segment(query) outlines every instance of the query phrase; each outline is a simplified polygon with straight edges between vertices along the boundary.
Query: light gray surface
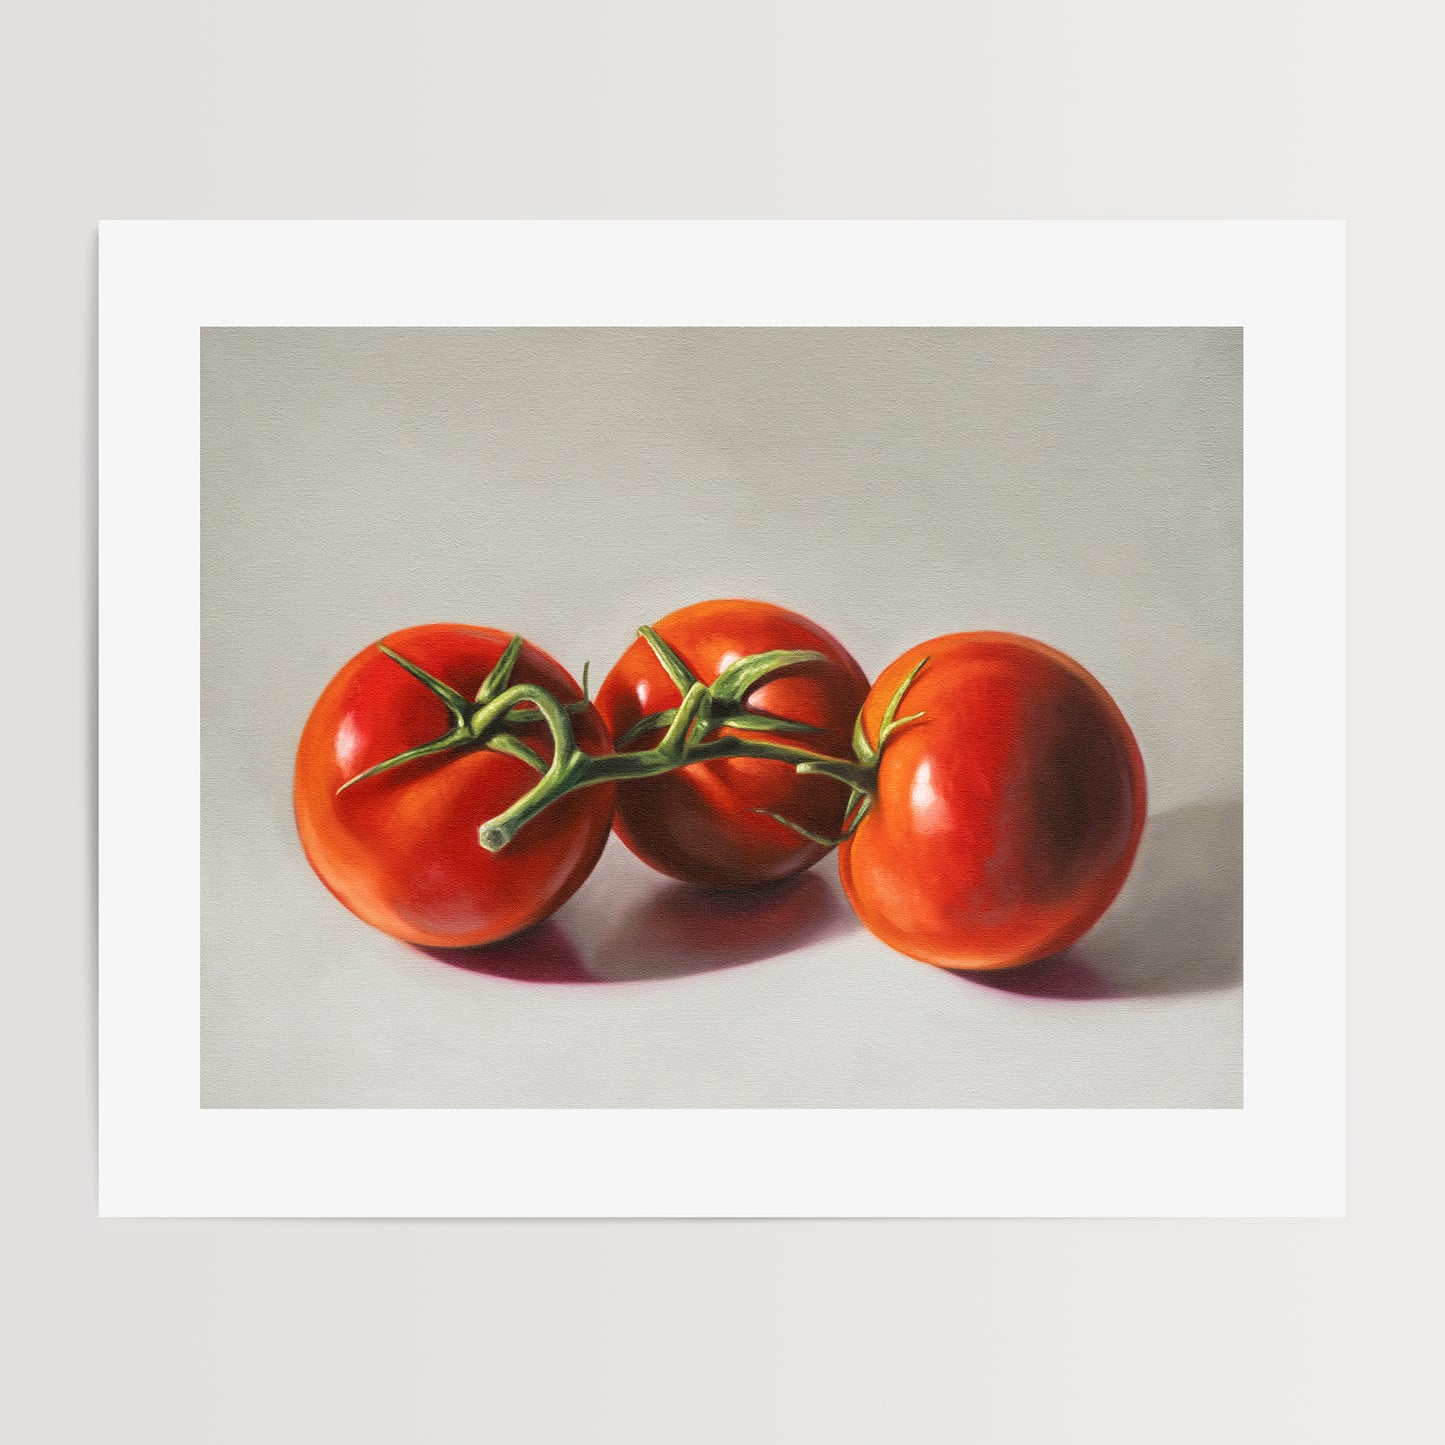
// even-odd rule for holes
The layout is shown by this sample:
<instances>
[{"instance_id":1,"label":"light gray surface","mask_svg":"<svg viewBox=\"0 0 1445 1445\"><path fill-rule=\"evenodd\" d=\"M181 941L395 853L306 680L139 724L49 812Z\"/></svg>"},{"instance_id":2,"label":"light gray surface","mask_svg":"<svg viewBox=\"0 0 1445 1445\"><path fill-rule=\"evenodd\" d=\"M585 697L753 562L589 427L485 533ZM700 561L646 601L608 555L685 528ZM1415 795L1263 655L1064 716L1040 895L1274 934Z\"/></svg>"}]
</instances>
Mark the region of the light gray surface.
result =
<instances>
[{"instance_id":1,"label":"light gray surface","mask_svg":"<svg viewBox=\"0 0 1445 1445\"><path fill-rule=\"evenodd\" d=\"M1238 331L206 331L202 340L202 1099L207 1106L1170 1107L1235 1105L1240 1102L1241 345ZM908 645L948 631L995 626L1039 636L1079 658L1112 690L1137 732L1151 778L1150 836L1129 891L1094 933L1061 961L988 985L909 962L856 926L827 860L792 889L746 905L713 903L654 876L617 844L551 928L461 971L378 935L348 915L310 875L294 835L288 792L295 741L315 694L344 659L393 628L427 620L466 620L523 632L571 665L606 670L641 622L717 594L763 596L814 616L847 642L871 676ZM605 987L537 982L556 975L610 983Z\"/></svg>"}]
</instances>

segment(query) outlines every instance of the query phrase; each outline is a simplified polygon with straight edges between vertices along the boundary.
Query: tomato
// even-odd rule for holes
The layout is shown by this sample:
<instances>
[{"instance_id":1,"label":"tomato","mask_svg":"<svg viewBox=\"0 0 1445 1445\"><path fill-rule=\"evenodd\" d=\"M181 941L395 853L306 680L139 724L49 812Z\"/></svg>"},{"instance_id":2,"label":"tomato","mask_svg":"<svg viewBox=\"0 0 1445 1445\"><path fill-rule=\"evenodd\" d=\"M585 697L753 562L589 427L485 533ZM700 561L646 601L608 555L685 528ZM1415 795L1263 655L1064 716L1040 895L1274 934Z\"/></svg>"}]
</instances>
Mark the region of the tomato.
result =
<instances>
[{"instance_id":1,"label":"tomato","mask_svg":"<svg viewBox=\"0 0 1445 1445\"><path fill-rule=\"evenodd\" d=\"M746 887L782 880L814 864L829 850L763 813L774 813L818 835L838 834L850 793L845 785L827 777L799 776L790 764L761 757L699 762L666 774L619 784L615 831L631 852L657 870L684 881L716 888ZM837 639L807 618L778 606L748 599L701 602L667 615L653 629L704 684L712 684L729 665L747 656L777 650L813 651L822 659L794 666L756 686L746 697L747 708L807 725L807 731L757 735L850 760L852 728L869 686L865 674ZM596 703L620 750L639 751L657 744L660 727L629 737L641 720L679 705L682 693L645 640L638 638L621 657L598 691ZM721 728L713 736L739 735L745 728Z\"/></svg>"},{"instance_id":2,"label":"tomato","mask_svg":"<svg viewBox=\"0 0 1445 1445\"><path fill-rule=\"evenodd\" d=\"M454 720L443 697L378 649L383 645L471 701L508 647L507 633L464 625L427 625L395 632L357 655L336 674L315 704L300 737L294 779L294 814L305 855L327 888L358 917L396 938L425 947L471 947L504 938L548 916L576 890L595 864L609 835L614 789L608 784L573 792L532 822L498 855L482 849L477 829L529 790L539 775L526 760L471 743L361 778L368 768L448 734ZM579 686L561 666L539 648L523 643L510 680L542 686L561 702L577 704L572 721L578 746L590 753L607 752L611 742L594 708L582 704ZM552 756L551 734L540 719L511 728L545 764Z\"/></svg>"},{"instance_id":3,"label":"tomato","mask_svg":"<svg viewBox=\"0 0 1445 1445\"><path fill-rule=\"evenodd\" d=\"M875 799L851 838L839 846L839 878L860 919L877 937L905 954L948 969L999 969L1057 954L1085 933L1113 902L1129 872L1146 819L1146 779L1140 751L1122 713L1101 685L1076 662L1040 642L1001 632L952 634L915 647L891 664L876 681L863 708L863 732L875 745L885 708L912 668L928 658L902 698L898 717L923 714L893 731L882 750Z\"/></svg>"}]
</instances>

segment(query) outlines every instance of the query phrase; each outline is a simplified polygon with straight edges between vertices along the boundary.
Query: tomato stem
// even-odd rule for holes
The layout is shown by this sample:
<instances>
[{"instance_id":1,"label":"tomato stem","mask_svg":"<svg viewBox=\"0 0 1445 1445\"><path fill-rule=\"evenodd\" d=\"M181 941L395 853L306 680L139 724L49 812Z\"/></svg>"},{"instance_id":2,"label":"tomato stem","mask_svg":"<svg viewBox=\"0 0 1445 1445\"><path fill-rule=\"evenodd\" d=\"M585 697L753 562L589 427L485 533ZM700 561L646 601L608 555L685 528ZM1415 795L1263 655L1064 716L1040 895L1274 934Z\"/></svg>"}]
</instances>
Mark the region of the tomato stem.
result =
<instances>
[{"instance_id":1,"label":"tomato stem","mask_svg":"<svg viewBox=\"0 0 1445 1445\"><path fill-rule=\"evenodd\" d=\"M635 752L589 755L577 749L569 721L563 716L560 727L553 727L554 759L547 773L513 805L480 828L481 846L494 853L506 845L523 825L567 793L576 789L651 777L694 764L738 758L768 759L795 765L799 771L833 777L858 792L871 794L876 769L867 765L818 754L787 744L733 735L705 739L698 731L711 720L699 716L707 701L707 690L701 682L693 684L661 741L652 749Z\"/></svg>"},{"instance_id":2,"label":"tomato stem","mask_svg":"<svg viewBox=\"0 0 1445 1445\"><path fill-rule=\"evenodd\" d=\"M851 834L873 805L881 750L892 732L923 715L896 718L901 699L927 658L906 677L884 711L876 744L867 739L860 713L853 734L854 759L832 757L767 736L820 730L812 725L749 707L748 696L756 687L788 670L826 660L817 651L779 650L746 656L729 665L711 685L704 685L653 628L638 629L681 694L679 706L643 718L619 742L659 730L663 735L651 749L591 755L578 747L570 717L590 705L584 700L563 704L540 685L509 682L523 642L515 636L472 700L383 645L380 650L435 694L446 706L453 724L441 737L378 763L343 783L338 793L395 767L446 752L483 746L519 759L541 775L531 789L479 829L480 845L491 853L503 849L527 822L576 789L655 776L695 764L735 759L761 759L789 764L801 774L831 777L849 788L840 838L824 838L775 813L767 816L822 845L832 846ZM553 752L550 762L508 729L544 722L552 736Z\"/></svg>"},{"instance_id":3,"label":"tomato stem","mask_svg":"<svg viewBox=\"0 0 1445 1445\"><path fill-rule=\"evenodd\" d=\"M736 662L709 687L698 681L678 658L648 629L641 630L684 695L678 707L644 720L653 728L666 724L663 737L652 749L590 756L577 747L569 716L556 704L543 712L553 737L553 762L531 790L479 829L479 841L490 853L503 849L527 822L572 790L654 776L695 764L738 758L771 760L793 765L799 773L832 777L851 789L842 821L848 834L864 816L873 802L882 747L891 732L922 715L895 720L898 705L919 669L909 674L889 704L876 746L868 742L860 718L855 733L856 759L840 759L742 731L779 731L777 724L804 726L744 708L745 693L779 671L819 656L809 653L760 654ZM779 822L827 846L840 840L819 838L786 819L770 814ZM510 707L520 700L515 689L499 694L492 707ZM718 725L737 730L722 736L707 736ZM753 729L754 718L762 720L762 727Z\"/></svg>"},{"instance_id":4,"label":"tomato stem","mask_svg":"<svg viewBox=\"0 0 1445 1445\"><path fill-rule=\"evenodd\" d=\"M382 761L347 780L337 790L338 794L366 780L404 764L442 753L482 746L517 758L544 775L549 767L528 744L505 729L545 721L551 708L561 708L563 717L587 708L587 665L583 670L583 699L562 705L540 687L509 687L510 679L524 644L521 635L513 637L470 703L461 693L385 645L378 644L379 650L420 682L442 701L451 716L452 726L443 736ZM500 707L496 699L505 692L508 702Z\"/></svg>"}]
</instances>

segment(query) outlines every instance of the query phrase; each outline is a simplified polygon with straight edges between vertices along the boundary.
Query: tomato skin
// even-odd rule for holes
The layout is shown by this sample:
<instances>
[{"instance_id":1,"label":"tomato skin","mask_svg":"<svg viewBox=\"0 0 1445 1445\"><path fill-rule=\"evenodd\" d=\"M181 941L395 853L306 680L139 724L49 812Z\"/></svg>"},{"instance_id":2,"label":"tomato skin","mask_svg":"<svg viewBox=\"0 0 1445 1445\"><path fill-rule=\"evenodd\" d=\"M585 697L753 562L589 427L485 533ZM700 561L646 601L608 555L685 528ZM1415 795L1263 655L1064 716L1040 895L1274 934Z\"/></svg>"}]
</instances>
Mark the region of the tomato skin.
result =
<instances>
[{"instance_id":1,"label":"tomato skin","mask_svg":"<svg viewBox=\"0 0 1445 1445\"><path fill-rule=\"evenodd\" d=\"M929 658L903 698L898 715L925 714L890 736L881 756L876 800L853 836L839 848L840 880L860 919L880 939L906 955L949 969L989 970L1017 966L1057 953L1082 936L1114 901L1131 867L1144 826L1147 800L1144 763L1132 732L1111 696L1077 662L1041 643L1004 632L952 634L914 647L887 667L871 689L863 714L867 737L875 743L886 704L913 666Z\"/></svg>"},{"instance_id":2,"label":"tomato skin","mask_svg":"<svg viewBox=\"0 0 1445 1445\"><path fill-rule=\"evenodd\" d=\"M569 794L523 828L509 845L494 855L480 847L477 829L527 791L540 775L524 762L479 746L411 761L336 791L367 768L447 733L452 720L438 696L373 645L352 658L326 686L305 724L297 751L293 798L298 833L308 861L329 890L359 918L394 937L424 947L472 947L502 939L547 917L573 893L595 865L610 830L614 788L604 784ZM472 699L511 639L505 632L456 624L432 624L397 631L380 640L398 654ZM564 704L581 699L581 690L563 668L539 648L524 643L510 681L539 684ZM577 745L589 753L607 752L611 742L594 708L572 718ZM550 733L541 721L519 734L545 762L552 757Z\"/></svg>"},{"instance_id":3,"label":"tomato skin","mask_svg":"<svg viewBox=\"0 0 1445 1445\"><path fill-rule=\"evenodd\" d=\"M766 809L824 836L839 833L849 789L831 778L798 776L790 764L766 759L731 759L695 764L674 772L620 784L614 829L625 845L649 866L682 881L713 888L743 888L783 880L813 865L829 851L756 810ZM742 657L779 649L817 651L827 660L796 667L758 686L748 697L750 707L813 725L819 732L756 735L851 761L852 728L869 686L864 672L836 638L801 614L767 603L740 598L696 603L661 618L654 629L702 682L710 685L727 666ZM614 739L621 739L641 718L678 705L680 693L645 640L639 638L628 648L598 690L596 704ZM626 752L654 747L661 732L650 732L625 744ZM739 732L725 727L716 736Z\"/></svg>"}]
</instances>

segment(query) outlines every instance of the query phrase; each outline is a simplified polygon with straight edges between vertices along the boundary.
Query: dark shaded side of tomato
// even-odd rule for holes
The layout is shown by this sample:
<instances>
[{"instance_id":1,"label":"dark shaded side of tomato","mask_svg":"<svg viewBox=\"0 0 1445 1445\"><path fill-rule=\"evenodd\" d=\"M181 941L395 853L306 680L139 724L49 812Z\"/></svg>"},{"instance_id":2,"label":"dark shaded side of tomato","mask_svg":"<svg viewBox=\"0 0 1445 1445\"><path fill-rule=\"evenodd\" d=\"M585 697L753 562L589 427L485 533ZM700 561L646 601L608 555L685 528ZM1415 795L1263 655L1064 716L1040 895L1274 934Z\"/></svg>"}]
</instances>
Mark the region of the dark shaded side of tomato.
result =
<instances>
[{"instance_id":1,"label":"dark shaded side of tomato","mask_svg":"<svg viewBox=\"0 0 1445 1445\"><path fill-rule=\"evenodd\" d=\"M325 688L304 726L297 753L293 797L298 832L309 863L332 893L359 918L394 937L425 947L470 947L499 940L547 917L573 893L595 865L609 835L614 789L606 784L572 793L534 821L503 851L493 855L479 846L478 828L526 792L539 776L528 763L478 744L414 760L337 790L372 766L445 735L452 723L446 705L436 694L373 645L349 661ZM508 646L509 634L480 627L437 623L393 632L381 643L471 700ZM541 685L562 703L580 702L582 693L567 671L540 649L524 643L510 681ZM578 746L591 753L607 752L611 743L596 711L589 706L572 717ZM544 762L552 757L550 732L540 720L517 732Z\"/></svg>"},{"instance_id":2,"label":"dark shaded side of tomato","mask_svg":"<svg viewBox=\"0 0 1445 1445\"><path fill-rule=\"evenodd\" d=\"M747 887L782 880L814 864L829 850L758 811L774 813L820 835L838 834L849 795L846 785L825 777L798 775L790 764L766 759L729 759L691 765L667 774L620 784L614 830L630 850L650 866L683 881L715 888ZM771 604L748 600L719 600L695 604L663 617L654 628L705 685L740 658L776 650L815 651L825 660L798 665L756 687L746 700L750 708L810 725L815 730L786 736L786 741L819 753L851 760L851 729L869 688L865 674L838 640L802 615ZM640 720L680 704L680 693L646 641L638 638L621 657L598 691L596 703L620 750L638 751L654 746L662 734L656 729L621 743ZM717 736L744 731L724 728Z\"/></svg>"},{"instance_id":3,"label":"dark shaded side of tomato","mask_svg":"<svg viewBox=\"0 0 1445 1445\"><path fill-rule=\"evenodd\" d=\"M1146 821L1146 781L1141 754L1126 720L1104 688L1075 661L1041 643L1004 632L949 635L911 649L880 674L863 709L863 726L874 742L884 709L912 668L929 658L902 699L899 715L924 714L896 730L882 750L875 801L852 837L839 848L840 879L863 924L880 939L907 955L948 968L997 970L1057 954L1084 934L1114 901L1129 871Z\"/></svg>"}]
</instances>

